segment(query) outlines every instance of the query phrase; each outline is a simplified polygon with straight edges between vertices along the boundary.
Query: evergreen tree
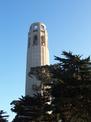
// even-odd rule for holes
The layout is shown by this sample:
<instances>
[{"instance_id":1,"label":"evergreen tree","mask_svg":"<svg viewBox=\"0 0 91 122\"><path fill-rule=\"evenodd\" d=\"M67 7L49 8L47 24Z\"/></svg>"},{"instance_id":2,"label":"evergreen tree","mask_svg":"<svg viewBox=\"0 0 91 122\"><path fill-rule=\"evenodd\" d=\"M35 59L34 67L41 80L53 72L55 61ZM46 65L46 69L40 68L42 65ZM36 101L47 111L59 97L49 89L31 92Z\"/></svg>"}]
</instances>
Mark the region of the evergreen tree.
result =
<instances>
[{"instance_id":1,"label":"evergreen tree","mask_svg":"<svg viewBox=\"0 0 91 122\"><path fill-rule=\"evenodd\" d=\"M8 122L7 118L8 116L9 115L4 115L7 113L2 110L0 110L0 122Z\"/></svg>"},{"instance_id":2,"label":"evergreen tree","mask_svg":"<svg viewBox=\"0 0 91 122\"><path fill-rule=\"evenodd\" d=\"M48 100L48 99L44 97L39 94L35 94L37 95L31 96L33 97L27 96L20 98L18 99L20 100L16 100L11 103L12 107L11 110L16 113L16 115L13 121L11 122L39 122L43 121L41 122L46 121L51 122L51 117L48 113L49 110L50 112L51 107L50 109L50 105L47 104Z\"/></svg>"},{"instance_id":3,"label":"evergreen tree","mask_svg":"<svg viewBox=\"0 0 91 122\"><path fill-rule=\"evenodd\" d=\"M68 122L72 121L76 122L79 121L90 122L91 120L91 98L91 64L90 57L88 57L84 59L80 56L78 55L74 55L70 52L67 52L65 51L61 54L65 57L59 58L61 57L55 57L56 60L60 62L58 63L53 65L40 67L35 68L34 67L30 73L36 75L37 78L42 81L43 84L50 83L48 84L52 83L51 86L51 95L53 99L52 98L52 103L51 105L53 106L52 110L55 117L60 119L61 117L63 121Z\"/></svg>"},{"instance_id":4,"label":"evergreen tree","mask_svg":"<svg viewBox=\"0 0 91 122\"><path fill-rule=\"evenodd\" d=\"M72 52L69 52L63 51L62 55L64 56L62 57L56 57L54 58L58 61L60 61L56 64L48 66L44 66L40 67L32 68L30 74L29 72L29 76L32 77L32 75L34 75L41 81L40 88L38 94L35 95L31 97L25 96L27 97L23 97L16 101L14 101L10 104L13 105L12 110L12 111L16 113L15 120L14 118L13 122L39 122L58 122L59 120L63 122L91 122L91 64L90 57L84 58L84 59L79 55L73 55ZM49 111L50 113L50 114L48 113Z\"/></svg>"}]
</instances>

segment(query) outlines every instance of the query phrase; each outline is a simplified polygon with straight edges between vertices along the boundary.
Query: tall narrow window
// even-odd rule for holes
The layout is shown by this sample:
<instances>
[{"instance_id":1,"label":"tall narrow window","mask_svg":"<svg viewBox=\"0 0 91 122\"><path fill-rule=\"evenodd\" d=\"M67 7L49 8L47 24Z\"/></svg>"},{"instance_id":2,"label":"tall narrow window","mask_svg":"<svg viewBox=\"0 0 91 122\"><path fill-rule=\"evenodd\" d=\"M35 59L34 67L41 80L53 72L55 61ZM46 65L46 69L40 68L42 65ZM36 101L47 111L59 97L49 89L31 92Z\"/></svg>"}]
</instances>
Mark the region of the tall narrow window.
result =
<instances>
[{"instance_id":1,"label":"tall narrow window","mask_svg":"<svg viewBox=\"0 0 91 122\"><path fill-rule=\"evenodd\" d=\"M41 36L41 45L44 46L45 46L45 36Z\"/></svg>"},{"instance_id":2,"label":"tall narrow window","mask_svg":"<svg viewBox=\"0 0 91 122\"><path fill-rule=\"evenodd\" d=\"M38 39L37 35L34 35L33 41L33 45L38 45Z\"/></svg>"}]
</instances>

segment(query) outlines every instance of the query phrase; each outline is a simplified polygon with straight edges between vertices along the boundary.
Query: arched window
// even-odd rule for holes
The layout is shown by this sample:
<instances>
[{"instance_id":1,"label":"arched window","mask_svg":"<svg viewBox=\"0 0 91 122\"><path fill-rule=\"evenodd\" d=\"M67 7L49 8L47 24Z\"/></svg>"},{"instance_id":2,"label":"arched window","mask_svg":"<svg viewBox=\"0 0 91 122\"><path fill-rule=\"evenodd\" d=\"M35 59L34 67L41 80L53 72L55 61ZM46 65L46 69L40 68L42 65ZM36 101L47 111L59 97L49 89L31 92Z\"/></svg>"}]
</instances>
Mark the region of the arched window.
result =
<instances>
[{"instance_id":1,"label":"arched window","mask_svg":"<svg viewBox=\"0 0 91 122\"><path fill-rule=\"evenodd\" d=\"M44 26L42 25L41 24L41 29L44 30Z\"/></svg>"},{"instance_id":2,"label":"arched window","mask_svg":"<svg viewBox=\"0 0 91 122\"><path fill-rule=\"evenodd\" d=\"M33 28L33 31L38 31L38 26L36 24Z\"/></svg>"}]
</instances>

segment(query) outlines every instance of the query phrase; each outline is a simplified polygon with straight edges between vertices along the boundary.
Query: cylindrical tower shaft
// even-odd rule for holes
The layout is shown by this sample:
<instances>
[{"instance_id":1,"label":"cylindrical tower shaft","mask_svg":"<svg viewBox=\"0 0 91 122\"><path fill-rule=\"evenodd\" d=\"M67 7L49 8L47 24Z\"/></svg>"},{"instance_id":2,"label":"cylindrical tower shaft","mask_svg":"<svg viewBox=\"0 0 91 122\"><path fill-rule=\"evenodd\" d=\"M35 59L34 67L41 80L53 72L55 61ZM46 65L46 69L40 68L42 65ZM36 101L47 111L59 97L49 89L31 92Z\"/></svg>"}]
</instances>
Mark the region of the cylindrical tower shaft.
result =
<instances>
[{"instance_id":1,"label":"cylindrical tower shaft","mask_svg":"<svg viewBox=\"0 0 91 122\"><path fill-rule=\"evenodd\" d=\"M32 88L34 84L35 85L39 85L40 83L39 79L38 81L34 76L34 78L30 78L29 75L28 75L31 69L31 67L43 66L44 65L49 65L49 57L48 42L48 36L47 32L46 27L43 23L37 22L38 23L33 23L30 27L28 35L28 43L27 54L27 58L26 73L26 88L25 95L33 95L33 93L34 93Z\"/></svg>"}]
</instances>

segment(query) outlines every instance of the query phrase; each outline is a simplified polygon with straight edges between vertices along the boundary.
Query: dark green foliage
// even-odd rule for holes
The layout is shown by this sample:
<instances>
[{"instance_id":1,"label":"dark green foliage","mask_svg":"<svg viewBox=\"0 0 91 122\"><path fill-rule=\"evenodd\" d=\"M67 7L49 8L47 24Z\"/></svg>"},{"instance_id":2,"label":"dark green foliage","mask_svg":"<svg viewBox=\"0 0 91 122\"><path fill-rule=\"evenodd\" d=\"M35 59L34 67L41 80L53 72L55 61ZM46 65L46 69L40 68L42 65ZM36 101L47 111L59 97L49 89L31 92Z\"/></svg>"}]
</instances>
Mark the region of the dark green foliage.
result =
<instances>
[{"instance_id":1,"label":"dark green foliage","mask_svg":"<svg viewBox=\"0 0 91 122\"><path fill-rule=\"evenodd\" d=\"M90 57L83 59L80 58L82 57L78 55L74 55L70 52L66 52L64 51L62 55L66 56L63 58L55 57L55 59L59 61L60 68L61 72L60 73L62 72L62 77L64 81L65 79L65 83L67 80L67 83L70 83L71 81L71 84L73 79L74 82L73 83L75 83L75 79L77 84L77 81L81 80L86 81L84 80L88 81L86 80L91 80L91 76L90 78L91 74L91 66ZM58 72L58 69L57 70Z\"/></svg>"},{"instance_id":2,"label":"dark green foliage","mask_svg":"<svg viewBox=\"0 0 91 122\"><path fill-rule=\"evenodd\" d=\"M55 116L59 115L59 119L61 117L65 122L69 122L74 120L74 122L81 121L78 119L85 119L89 122L91 121L91 94L91 64L90 57L88 57L84 59L81 56L77 55L73 55L72 52L69 52L63 51L62 55L65 57L55 57L56 60L60 62L58 63L53 65L34 68L33 67L32 74L36 75L37 78L41 80L43 84L53 83L51 85L51 94L53 98L52 103L53 109L52 109Z\"/></svg>"},{"instance_id":3,"label":"dark green foliage","mask_svg":"<svg viewBox=\"0 0 91 122\"><path fill-rule=\"evenodd\" d=\"M62 122L91 122L91 64L90 57L88 57L84 59L81 56L77 55L73 55L72 52L69 52L63 51L62 55L64 56L60 57L55 57L56 60L60 62L58 63L53 65L47 66L49 65L40 67L32 68L30 74L29 72L29 76L32 77L32 75L35 75L41 82L40 89L38 89L44 93L41 95L30 97L22 97L24 98L17 100L19 101L13 101L12 104L14 107L12 109L13 112L17 113L17 114L13 122L30 122L30 120L34 122L58 122L58 120L62 120ZM50 97L51 99L51 103L50 105L46 104L49 100ZM47 114L46 112L51 110L52 112L51 114Z\"/></svg>"},{"instance_id":4,"label":"dark green foliage","mask_svg":"<svg viewBox=\"0 0 91 122\"><path fill-rule=\"evenodd\" d=\"M30 96L26 96L21 98L19 98L19 100L14 101L10 104L13 105L11 110L17 114L15 117L16 118L12 121L15 122L41 122L42 120L46 120L50 119L51 121L51 116L46 112L49 111L51 109L50 105L47 104L48 100L48 99L45 98L39 94L36 95L31 97Z\"/></svg>"},{"instance_id":5,"label":"dark green foliage","mask_svg":"<svg viewBox=\"0 0 91 122\"><path fill-rule=\"evenodd\" d=\"M2 110L0 110L0 122L8 122L7 118L8 116L9 115L4 115L7 113Z\"/></svg>"},{"instance_id":6,"label":"dark green foliage","mask_svg":"<svg viewBox=\"0 0 91 122\"><path fill-rule=\"evenodd\" d=\"M55 92L55 88L59 90L60 91L60 95L59 96L61 104L60 107L60 113L62 113L63 114L62 119L64 116L64 118L66 122L73 121L72 117L73 118L76 118L75 122L79 120L80 121L79 119L81 119L85 117L86 121L89 122L91 121L91 102L91 70L91 66L90 57L89 57L85 59L81 59L81 56L77 55L74 55L70 52L63 52L63 55L66 57L62 58L56 57L56 60L58 60L60 65L60 69L62 70L62 72L61 74L60 70L59 70L60 74L60 77L62 75L61 79L65 82L64 83L63 85L57 85L53 88L53 92ZM55 102L58 101L58 97L56 94L55 98ZM75 117L78 116L77 118ZM57 70L58 72L58 69ZM57 78L57 75L56 76ZM53 95L54 97L54 94Z\"/></svg>"}]
</instances>

